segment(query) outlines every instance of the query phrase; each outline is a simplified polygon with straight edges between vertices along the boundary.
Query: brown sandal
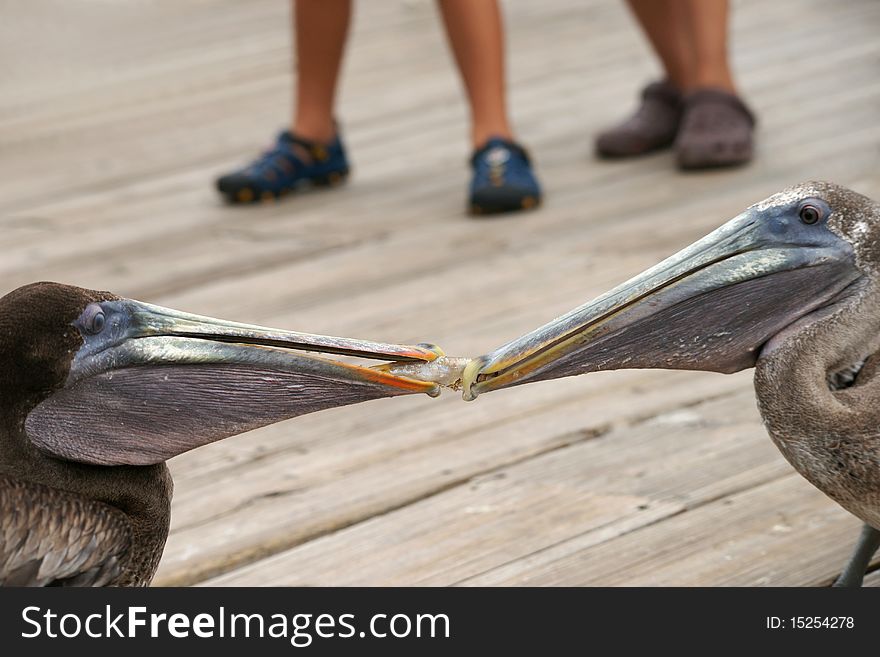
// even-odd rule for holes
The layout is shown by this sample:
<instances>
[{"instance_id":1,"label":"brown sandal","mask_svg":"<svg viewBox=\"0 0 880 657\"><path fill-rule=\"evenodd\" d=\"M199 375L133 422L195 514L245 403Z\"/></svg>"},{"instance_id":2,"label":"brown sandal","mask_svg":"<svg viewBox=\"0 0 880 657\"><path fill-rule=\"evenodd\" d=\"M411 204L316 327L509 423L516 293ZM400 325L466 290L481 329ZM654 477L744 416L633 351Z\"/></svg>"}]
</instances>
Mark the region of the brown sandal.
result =
<instances>
[{"instance_id":1,"label":"brown sandal","mask_svg":"<svg viewBox=\"0 0 880 657\"><path fill-rule=\"evenodd\" d=\"M679 167L683 169L701 169L742 165L750 161L753 154L753 132L756 121L753 114L740 98L733 94L717 89L706 88L695 91L687 95L684 101L684 113L675 143L676 154Z\"/></svg>"},{"instance_id":2,"label":"brown sandal","mask_svg":"<svg viewBox=\"0 0 880 657\"><path fill-rule=\"evenodd\" d=\"M667 82L654 82L645 87L642 93L642 102L633 115L622 123L600 134L596 140L596 151L599 156L609 158L619 158L637 156L671 146L674 142L682 115L683 107L682 95L677 88Z\"/></svg>"}]
</instances>

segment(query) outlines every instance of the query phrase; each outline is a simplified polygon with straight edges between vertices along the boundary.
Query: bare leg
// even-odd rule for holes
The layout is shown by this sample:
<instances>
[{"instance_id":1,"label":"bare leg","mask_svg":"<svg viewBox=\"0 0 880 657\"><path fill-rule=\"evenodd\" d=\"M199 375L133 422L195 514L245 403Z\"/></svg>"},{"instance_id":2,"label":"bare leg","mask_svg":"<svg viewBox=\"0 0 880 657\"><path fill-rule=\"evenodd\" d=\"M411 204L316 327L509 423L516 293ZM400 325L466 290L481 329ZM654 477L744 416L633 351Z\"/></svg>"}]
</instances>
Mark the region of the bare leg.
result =
<instances>
[{"instance_id":1,"label":"bare leg","mask_svg":"<svg viewBox=\"0 0 880 657\"><path fill-rule=\"evenodd\" d=\"M684 91L699 87L716 87L734 94L735 88L728 60L728 23L729 5L728 0L629 0L629 4L661 62L670 81Z\"/></svg>"},{"instance_id":2,"label":"bare leg","mask_svg":"<svg viewBox=\"0 0 880 657\"><path fill-rule=\"evenodd\" d=\"M352 0L293 0L296 66L297 72L295 108L292 123L292 132L305 139L328 143L335 137L334 108L337 81L340 69L351 16Z\"/></svg>"},{"instance_id":3,"label":"bare leg","mask_svg":"<svg viewBox=\"0 0 880 657\"><path fill-rule=\"evenodd\" d=\"M728 0L680 0L686 7L685 13L691 35L690 39L693 50L693 67L684 89L702 88L709 87L721 89L730 93L736 93L728 56L728 25L729 5Z\"/></svg>"},{"instance_id":4,"label":"bare leg","mask_svg":"<svg viewBox=\"0 0 880 657\"><path fill-rule=\"evenodd\" d=\"M608 158L629 157L640 155L671 146L677 133L682 114L682 94L689 86L693 77L693 52L689 17L683 0L627 0L630 8L648 39L665 72L665 80L648 85L641 93L641 101L635 113L598 135L595 143L597 155Z\"/></svg>"},{"instance_id":5,"label":"bare leg","mask_svg":"<svg viewBox=\"0 0 880 657\"><path fill-rule=\"evenodd\" d=\"M833 586L838 587L860 587L872 557L880 546L880 531L866 524L863 527L855 549L843 571Z\"/></svg>"},{"instance_id":6,"label":"bare leg","mask_svg":"<svg viewBox=\"0 0 880 657\"><path fill-rule=\"evenodd\" d=\"M660 60L669 81L680 90L688 89L692 85L694 62L692 23L689 13L688 0L627 0L630 7ZM708 4L713 4L713 0L703 0Z\"/></svg>"},{"instance_id":7,"label":"bare leg","mask_svg":"<svg viewBox=\"0 0 880 657\"><path fill-rule=\"evenodd\" d=\"M643 91L642 105L633 117L598 136L596 143L597 153L607 157L627 157L648 152L674 144L678 165L686 170L743 164L751 159L754 122L753 114L737 96L728 60L728 0L629 0L630 6L666 71L667 83L651 85Z\"/></svg>"},{"instance_id":8,"label":"bare leg","mask_svg":"<svg viewBox=\"0 0 880 657\"><path fill-rule=\"evenodd\" d=\"M511 139L512 133L506 110L505 83L504 40L501 12L496 0L438 0L449 42L466 88L472 117L471 140L475 148L480 146L493 136Z\"/></svg>"}]
</instances>

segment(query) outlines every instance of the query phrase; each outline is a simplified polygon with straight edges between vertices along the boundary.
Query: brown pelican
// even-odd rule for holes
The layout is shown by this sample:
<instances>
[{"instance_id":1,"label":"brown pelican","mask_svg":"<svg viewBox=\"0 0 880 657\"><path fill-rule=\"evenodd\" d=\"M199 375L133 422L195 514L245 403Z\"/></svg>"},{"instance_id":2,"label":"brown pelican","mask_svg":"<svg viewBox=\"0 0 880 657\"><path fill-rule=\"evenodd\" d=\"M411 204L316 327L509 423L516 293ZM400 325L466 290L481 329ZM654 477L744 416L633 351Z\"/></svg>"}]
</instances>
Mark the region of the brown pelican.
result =
<instances>
[{"instance_id":1,"label":"brown pelican","mask_svg":"<svg viewBox=\"0 0 880 657\"><path fill-rule=\"evenodd\" d=\"M172 483L164 460L201 445L294 416L367 400L419 392L437 395L438 385L302 352L316 352L399 362L430 362L441 353L428 345L403 346L269 329L182 313L98 292L51 283L41 283L19 288L0 300L0 585L148 585L156 569L167 537Z\"/></svg>"},{"instance_id":2,"label":"brown pelican","mask_svg":"<svg viewBox=\"0 0 880 657\"><path fill-rule=\"evenodd\" d=\"M462 380L466 398L505 387L594 371L627 368L691 369L729 373L755 366L755 386L760 411L771 438L791 465L810 482L865 523L858 545L836 585L860 585L869 562L880 543L880 300L880 204L832 183L807 183L789 189L755 205L696 243L593 301L467 365Z\"/></svg>"}]
</instances>

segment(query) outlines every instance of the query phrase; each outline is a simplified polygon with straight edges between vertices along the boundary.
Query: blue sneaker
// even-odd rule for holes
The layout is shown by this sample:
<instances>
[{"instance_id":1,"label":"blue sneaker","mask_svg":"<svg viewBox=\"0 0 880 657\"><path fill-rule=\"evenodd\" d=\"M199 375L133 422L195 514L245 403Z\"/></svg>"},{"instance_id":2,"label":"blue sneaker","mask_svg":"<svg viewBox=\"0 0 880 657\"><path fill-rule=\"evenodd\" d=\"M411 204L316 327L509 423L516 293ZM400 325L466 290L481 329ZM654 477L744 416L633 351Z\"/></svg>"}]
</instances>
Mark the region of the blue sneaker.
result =
<instances>
[{"instance_id":1,"label":"blue sneaker","mask_svg":"<svg viewBox=\"0 0 880 657\"><path fill-rule=\"evenodd\" d=\"M474 171L470 187L470 211L474 215L501 213L533 208L540 204L541 198L540 186L531 168L529 157L523 147L509 140L492 137L472 155L471 164Z\"/></svg>"},{"instance_id":2,"label":"blue sneaker","mask_svg":"<svg viewBox=\"0 0 880 657\"><path fill-rule=\"evenodd\" d=\"M320 186L340 184L347 178L349 167L342 143L338 135L329 146L300 138L285 130L278 137L274 145L246 167L218 178L216 184L218 190L229 203L238 204L274 200L289 192L304 186Z\"/></svg>"}]
</instances>

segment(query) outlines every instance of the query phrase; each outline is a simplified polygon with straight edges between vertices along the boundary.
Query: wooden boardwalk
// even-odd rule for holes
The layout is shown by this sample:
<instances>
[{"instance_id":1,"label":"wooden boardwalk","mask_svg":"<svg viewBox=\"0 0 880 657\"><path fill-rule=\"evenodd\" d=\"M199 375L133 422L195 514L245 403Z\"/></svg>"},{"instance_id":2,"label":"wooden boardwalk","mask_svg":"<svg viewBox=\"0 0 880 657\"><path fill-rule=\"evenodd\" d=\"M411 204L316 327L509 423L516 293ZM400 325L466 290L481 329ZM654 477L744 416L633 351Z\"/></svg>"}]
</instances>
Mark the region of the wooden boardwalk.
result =
<instances>
[{"instance_id":1,"label":"wooden boardwalk","mask_svg":"<svg viewBox=\"0 0 880 657\"><path fill-rule=\"evenodd\" d=\"M0 30L0 294L34 280L58 280L218 317L314 332L399 342L434 341L454 355L477 355L549 320L677 250L768 194L807 178L829 179L880 197L880 5L873 0L787 0L736 4L734 38L740 83L760 117L758 161L734 172L680 175L668 153L625 163L600 163L591 158L591 135L632 107L636 88L657 72L622 4L600 0L508 0L511 101L519 134L532 151L547 191L540 211L506 219L476 222L463 215L467 154L465 108L431 1L360 2L344 78L340 114L356 170L347 187L245 209L223 207L212 190L212 177L252 156L286 120L291 85L286 6L276 0L171 3L38 1L8 7ZM760 426L750 375L634 371L609 373L526 386L463 403L453 395L382 400L303 417L185 454L171 462L176 484L172 530L156 584L449 585L820 585L829 583L848 554L860 524L800 478L779 455Z\"/></svg>"}]
</instances>

